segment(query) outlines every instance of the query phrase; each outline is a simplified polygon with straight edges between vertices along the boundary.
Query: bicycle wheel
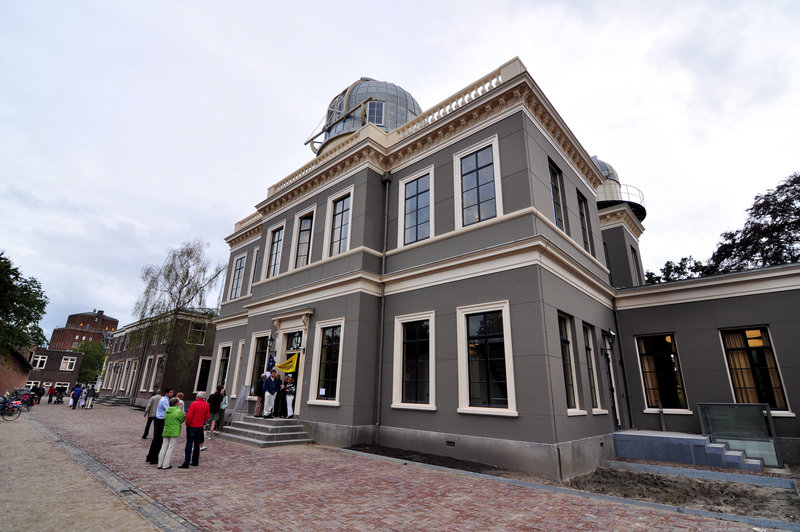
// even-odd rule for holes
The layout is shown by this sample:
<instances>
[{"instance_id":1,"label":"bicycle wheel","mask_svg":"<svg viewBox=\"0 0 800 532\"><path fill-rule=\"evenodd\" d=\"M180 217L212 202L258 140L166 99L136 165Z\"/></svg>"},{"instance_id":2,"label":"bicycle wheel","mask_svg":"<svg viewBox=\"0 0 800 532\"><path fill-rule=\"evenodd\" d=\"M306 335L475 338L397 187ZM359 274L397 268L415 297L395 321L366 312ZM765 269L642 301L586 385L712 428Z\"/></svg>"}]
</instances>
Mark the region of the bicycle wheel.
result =
<instances>
[{"instance_id":1,"label":"bicycle wheel","mask_svg":"<svg viewBox=\"0 0 800 532\"><path fill-rule=\"evenodd\" d=\"M21 413L21 408L16 406L14 406L5 408L2 412L2 418L5 420L10 421L15 419L19 417Z\"/></svg>"}]
</instances>

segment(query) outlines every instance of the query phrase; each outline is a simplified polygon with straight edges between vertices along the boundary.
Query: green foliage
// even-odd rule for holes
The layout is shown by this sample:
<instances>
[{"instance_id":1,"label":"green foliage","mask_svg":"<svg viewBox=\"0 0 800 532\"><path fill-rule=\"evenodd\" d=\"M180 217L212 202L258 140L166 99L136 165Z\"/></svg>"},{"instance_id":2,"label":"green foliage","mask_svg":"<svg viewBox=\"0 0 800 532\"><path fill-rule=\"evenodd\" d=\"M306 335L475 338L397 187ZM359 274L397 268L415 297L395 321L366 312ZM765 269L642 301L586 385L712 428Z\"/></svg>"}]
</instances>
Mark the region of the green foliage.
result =
<instances>
[{"instance_id":1,"label":"green foliage","mask_svg":"<svg viewBox=\"0 0 800 532\"><path fill-rule=\"evenodd\" d=\"M28 347L46 344L46 339L42 330L38 325L44 314L48 301L38 280L32 277L26 279L7 257L0 250L0 349L5 350L15 349L20 350Z\"/></svg>"},{"instance_id":2,"label":"green foliage","mask_svg":"<svg viewBox=\"0 0 800 532\"><path fill-rule=\"evenodd\" d=\"M688 279L700 276L703 270L703 266L702 262L696 260L691 256L681 258L678 263L667 261L660 271L661 275L656 274L648 270L645 275L646 279L646 284L656 284L680 280Z\"/></svg>"},{"instance_id":3,"label":"green foliage","mask_svg":"<svg viewBox=\"0 0 800 532\"><path fill-rule=\"evenodd\" d=\"M85 341L72 350L84 353L78 376L78 382L85 383L93 382L102 370L106 352L105 348L101 342L95 342Z\"/></svg>"}]
</instances>

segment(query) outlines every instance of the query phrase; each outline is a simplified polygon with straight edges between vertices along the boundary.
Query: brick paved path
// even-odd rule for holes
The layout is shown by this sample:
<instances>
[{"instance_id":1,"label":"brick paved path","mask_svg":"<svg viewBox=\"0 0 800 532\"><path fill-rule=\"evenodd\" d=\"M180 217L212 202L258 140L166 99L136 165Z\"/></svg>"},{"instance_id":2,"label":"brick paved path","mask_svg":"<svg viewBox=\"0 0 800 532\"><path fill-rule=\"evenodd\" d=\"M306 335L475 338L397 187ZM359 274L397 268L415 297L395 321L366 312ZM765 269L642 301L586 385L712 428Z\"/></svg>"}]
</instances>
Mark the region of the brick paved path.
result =
<instances>
[{"instance_id":1,"label":"brick paved path","mask_svg":"<svg viewBox=\"0 0 800 532\"><path fill-rule=\"evenodd\" d=\"M137 410L99 405L89 411L73 410L61 405L40 405L28 414L92 456L132 484L202 530L316 530L327 529L354 530L418 529L439 530L472 529L511 530L633 530L638 529L679 530L753 530L751 525L671 512L630 504L594 499L537 487L519 486L453 472L413 466L354 454L315 445L258 449L218 439L209 442L209 450L202 452L199 468L177 469L182 460L182 441L173 457L173 469L164 472L144 462L150 440L141 440L145 418ZM13 429L13 421L0 426L0 445L4 439L4 431ZM51 457L34 450L37 462Z\"/></svg>"}]
</instances>

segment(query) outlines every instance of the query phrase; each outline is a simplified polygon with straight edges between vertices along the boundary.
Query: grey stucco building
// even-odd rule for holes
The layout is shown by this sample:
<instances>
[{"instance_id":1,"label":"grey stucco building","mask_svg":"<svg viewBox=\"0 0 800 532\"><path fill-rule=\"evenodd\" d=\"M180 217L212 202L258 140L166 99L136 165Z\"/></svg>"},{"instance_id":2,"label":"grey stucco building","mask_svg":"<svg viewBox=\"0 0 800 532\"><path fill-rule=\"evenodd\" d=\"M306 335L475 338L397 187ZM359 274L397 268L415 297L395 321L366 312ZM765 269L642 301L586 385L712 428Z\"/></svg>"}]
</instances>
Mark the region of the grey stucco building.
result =
<instances>
[{"instance_id":1,"label":"grey stucco building","mask_svg":"<svg viewBox=\"0 0 800 532\"><path fill-rule=\"evenodd\" d=\"M340 446L371 442L482 461L562 479L593 469L602 457L613 457L613 431L652 424L645 402L636 341L642 335L671 334L681 342L681 360L687 373L682 336L689 333L677 325L672 311L705 313L691 297L686 303L658 299L663 287L644 287L638 244L646 214L640 192L621 184L611 166L590 157L517 58L424 112L407 92L393 84L361 78L332 100L320 135L310 140L317 157L275 185L227 239L231 252L208 385L224 384L234 399L248 396L241 409L253 411L253 386L265 369L271 348L278 363L298 353L296 413L317 442ZM704 322L710 337L723 328L764 327L778 334L767 314ZM724 395L724 385L695 394L684 378L688 402ZM675 430L698 430L691 413L675 412ZM788 267L785 281L796 291L800 286L800 272ZM716 378L725 379L724 355L713 367ZM797 439L796 426L784 435Z\"/></svg>"}]
</instances>

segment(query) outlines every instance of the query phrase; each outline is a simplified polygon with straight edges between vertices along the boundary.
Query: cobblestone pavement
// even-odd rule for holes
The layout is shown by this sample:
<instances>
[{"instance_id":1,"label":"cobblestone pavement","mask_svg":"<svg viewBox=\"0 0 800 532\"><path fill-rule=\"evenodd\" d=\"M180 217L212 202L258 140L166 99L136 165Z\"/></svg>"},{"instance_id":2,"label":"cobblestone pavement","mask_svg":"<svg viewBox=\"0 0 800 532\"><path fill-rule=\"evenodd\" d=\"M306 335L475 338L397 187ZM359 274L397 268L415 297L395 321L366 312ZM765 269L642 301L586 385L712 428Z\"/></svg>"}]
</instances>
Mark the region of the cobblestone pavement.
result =
<instances>
[{"instance_id":1,"label":"cobblestone pavement","mask_svg":"<svg viewBox=\"0 0 800 532\"><path fill-rule=\"evenodd\" d=\"M37 529L27 517L74 491L81 504L66 502L60 507L58 524L69 517L84 525L93 513L110 529L117 530L120 523L136 522L136 530L146 530L146 524L117 500L99 500L103 490L84 471L78 476L73 470L62 472L73 459L53 445L39 422L107 467L124 482L189 522L184 529L219 530L389 530L412 529L439 530L471 529L516 530L753 530L751 525L583 496L562 490L512 484L466 474L398 463L315 445L260 449L218 439L208 441L208 450L202 452L200 466L182 470L183 431L169 471L144 463L150 441L141 439L145 418L135 409L98 405L92 410L72 410L62 405L39 405L28 415L35 419L0 423L0 450L5 468L11 461L15 479L40 479L39 486L45 486L55 471L60 486L79 485L78 489L44 494L38 488L30 493L36 497L30 504L17 503L2 507L4 515L13 514L14 523L25 523L25 529ZM124 521L111 517L117 511L125 513ZM150 520L163 529L180 529ZM6 529L4 516L0 527ZM27 456L32 459L8 459Z\"/></svg>"}]
</instances>

